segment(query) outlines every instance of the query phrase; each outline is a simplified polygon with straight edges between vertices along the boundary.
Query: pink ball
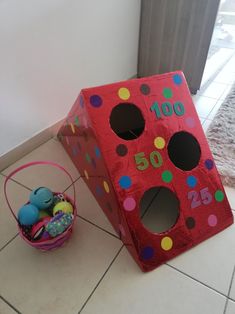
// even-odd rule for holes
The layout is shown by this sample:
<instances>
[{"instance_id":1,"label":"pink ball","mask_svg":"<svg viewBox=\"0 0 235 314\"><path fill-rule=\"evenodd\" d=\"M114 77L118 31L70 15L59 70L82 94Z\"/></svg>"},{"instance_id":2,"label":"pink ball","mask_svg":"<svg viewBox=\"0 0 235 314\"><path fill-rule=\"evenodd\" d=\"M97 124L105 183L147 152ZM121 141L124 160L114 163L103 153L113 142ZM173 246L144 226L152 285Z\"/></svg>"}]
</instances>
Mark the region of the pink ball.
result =
<instances>
[{"instance_id":1,"label":"pink ball","mask_svg":"<svg viewBox=\"0 0 235 314\"><path fill-rule=\"evenodd\" d=\"M52 217L48 216L43 218L42 219L33 225L31 232L31 236L33 241L43 241L47 240L51 238L49 234L45 229L46 225L48 224Z\"/></svg>"}]
</instances>

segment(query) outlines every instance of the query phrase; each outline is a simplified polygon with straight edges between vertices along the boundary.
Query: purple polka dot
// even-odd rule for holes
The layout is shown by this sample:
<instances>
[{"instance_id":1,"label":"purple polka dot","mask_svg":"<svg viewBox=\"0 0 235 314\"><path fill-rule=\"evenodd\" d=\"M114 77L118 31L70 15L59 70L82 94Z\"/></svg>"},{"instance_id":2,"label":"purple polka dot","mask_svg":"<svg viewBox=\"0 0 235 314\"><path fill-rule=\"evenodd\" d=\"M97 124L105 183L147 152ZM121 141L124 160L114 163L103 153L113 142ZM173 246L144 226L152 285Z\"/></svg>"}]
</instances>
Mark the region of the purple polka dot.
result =
<instances>
[{"instance_id":1,"label":"purple polka dot","mask_svg":"<svg viewBox=\"0 0 235 314\"><path fill-rule=\"evenodd\" d=\"M214 165L214 163L211 159L207 159L205 162L205 167L209 170L213 169Z\"/></svg>"},{"instance_id":2,"label":"purple polka dot","mask_svg":"<svg viewBox=\"0 0 235 314\"><path fill-rule=\"evenodd\" d=\"M97 108L101 106L102 104L102 98L98 95L92 95L90 98L90 102L92 106Z\"/></svg>"},{"instance_id":3,"label":"purple polka dot","mask_svg":"<svg viewBox=\"0 0 235 314\"><path fill-rule=\"evenodd\" d=\"M141 252L141 257L143 260L147 260L151 259L154 255L154 249L152 247L148 246L149 247L145 247Z\"/></svg>"},{"instance_id":4,"label":"purple polka dot","mask_svg":"<svg viewBox=\"0 0 235 314\"><path fill-rule=\"evenodd\" d=\"M91 161L93 167L94 167L95 170L96 168L96 162L94 158L93 157Z\"/></svg>"},{"instance_id":5,"label":"purple polka dot","mask_svg":"<svg viewBox=\"0 0 235 314\"><path fill-rule=\"evenodd\" d=\"M212 214L212 216L211 214L208 218L208 225L212 227L213 227L217 225L217 217L216 216Z\"/></svg>"},{"instance_id":6,"label":"purple polka dot","mask_svg":"<svg viewBox=\"0 0 235 314\"><path fill-rule=\"evenodd\" d=\"M130 197L129 197L125 199L123 203L124 208L126 211L130 211L134 210L136 206L136 202L134 198Z\"/></svg>"},{"instance_id":7,"label":"purple polka dot","mask_svg":"<svg viewBox=\"0 0 235 314\"><path fill-rule=\"evenodd\" d=\"M82 108L84 107L84 100L81 94L79 97L79 103Z\"/></svg>"},{"instance_id":8,"label":"purple polka dot","mask_svg":"<svg viewBox=\"0 0 235 314\"><path fill-rule=\"evenodd\" d=\"M186 125L191 128L195 127L195 122L194 118L190 117L187 117L185 120Z\"/></svg>"}]
</instances>

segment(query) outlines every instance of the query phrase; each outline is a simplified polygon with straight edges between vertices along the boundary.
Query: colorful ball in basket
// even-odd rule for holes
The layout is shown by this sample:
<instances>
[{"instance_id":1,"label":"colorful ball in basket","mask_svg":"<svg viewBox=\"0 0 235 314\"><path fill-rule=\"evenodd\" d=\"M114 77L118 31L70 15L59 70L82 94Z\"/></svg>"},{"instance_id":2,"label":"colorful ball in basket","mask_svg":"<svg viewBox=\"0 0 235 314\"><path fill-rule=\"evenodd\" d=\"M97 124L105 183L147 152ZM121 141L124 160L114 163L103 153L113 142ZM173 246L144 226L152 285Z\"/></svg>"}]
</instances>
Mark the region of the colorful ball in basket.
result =
<instances>
[{"instance_id":1,"label":"colorful ball in basket","mask_svg":"<svg viewBox=\"0 0 235 314\"><path fill-rule=\"evenodd\" d=\"M19 231L20 236L26 243L35 248L39 249L43 251L49 251L61 247L70 237L72 233L75 220L77 215L75 186L72 177L66 169L58 164L50 161L34 161L21 166L8 175L5 180L4 185L4 192L5 198L11 212L17 223ZM58 234L54 237L51 237L46 231L46 227L55 217L50 217L54 203L54 196L62 193L56 192L52 193L52 200L53 204L45 208L45 202L42 209L40 210L33 204L28 203L21 208L19 217L23 220L22 216L26 215L27 219L26 223L30 223L32 225L21 225L19 219L16 215L12 207L8 198L7 188L7 184L12 177L17 173L25 169L37 165L42 165L55 167L65 173L69 178L72 184L73 192L73 199L64 194L63 198L72 204L73 211L69 218L58 222L59 227L59 223L63 223L64 228L63 232ZM25 208L34 208L35 214L36 212L35 208L37 209L38 217L41 212L41 217L37 222L36 218L29 221L28 215L25 214ZM40 196L44 188L39 188ZM44 217L47 212L48 216ZM48 201L50 198L44 200ZM58 215L55 216L59 219ZM32 222L36 222L33 225ZM59 201L61 200L59 196ZM50 201L47 203L48 205Z\"/></svg>"},{"instance_id":2,"label":"colorful ball in basket","mask_svg":"<svg viewBox=\"0 0 235 314\"><path fill-rule=\"evenodd\" d=\"M57 213L61 212L69 214L72 214L73 212L73 207L69 202L65 201L66 202L60 202L55 205L53 209L53 213L54 217Z\"/></svg>"},{"instance_id":3,"label":"colorful ball in basket","mask_svg":"<svg viewBox=\"0 0 235 314\"><path fill-rule=\"evenodd\" d=\"M20 225L24 225L27 226L35 224L39 219L39 211L37 207L31 204L26 204L21 207L18 212L18 218Z\"/></svg>"},{"instance_id":4,"label":"colorful ball in basket","mask_svg":"<svg viewBox=\"0 0 235 314\"><path fill-rule=\"evenodd\" d=\"M38 221L37 223L33 225L30 235L33 241L38 241L47 240L51 238L49 234L45 229L48 223L50 222L51 218L50 216L47 216Z\"/></svg>"},{"instance_id":5,"label":"colorful ball in basket","mask_svg":"<svg viewBox=\"0 0 235 314\"><path fill-rule=\"evenodd\" d=\"M53 203L54 199L54 198L53 194L51 190L45 187L40 187L38 188L33 190L30 195L30 203L34 205L40 210L49 208Z\"/></svg>"}]
</instances>

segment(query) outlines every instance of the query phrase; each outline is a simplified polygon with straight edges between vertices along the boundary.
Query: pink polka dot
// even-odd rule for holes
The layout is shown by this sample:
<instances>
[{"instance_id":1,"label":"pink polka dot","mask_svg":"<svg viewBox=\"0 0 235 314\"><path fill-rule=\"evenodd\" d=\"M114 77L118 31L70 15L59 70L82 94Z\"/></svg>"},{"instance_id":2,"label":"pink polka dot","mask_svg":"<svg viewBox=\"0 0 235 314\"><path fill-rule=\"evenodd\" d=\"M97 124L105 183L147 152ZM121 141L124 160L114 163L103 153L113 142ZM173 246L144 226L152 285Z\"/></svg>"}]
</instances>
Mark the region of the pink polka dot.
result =
<instances>
[{"instance_id":1,"label":"pink polka dot","mask_svg":"<svg viewBox=\"0 0 235 314\"><path fill-rule=\"evenodd\" d=\"M216 216L212 214L212 216L211 214L208 218L208 225L212 227L213 227L217 225L217 217Z\"/></svg>"},{"instance_id":2,"label":"pink polka dot","mask_svg":"<svg viewBox=\"0 0 235 314\"><path fill-rule=\"evenodd\" d=\"M130 211L134 210L136 206L136 202L134 198L130 197L129 197L125 199L123 205L126 211Z\"/></svg>"},{"instance_id":3,"label":"pink polka dot","mask_svg":"<svg viewBox=\"0 0 235 314\"><path fill-rule=\"evenodd\" d=\"M190 117L187 117L185 120L186 125L191 128L193 128L195 126L195 122L194 118Z\"/></svg>"},{"instance_id":4,"label":"pink polka dot","mask_svg":"<svg viewBox=\"0 0 235 314\"><path fill-rule=\"evenodd\" d=\"M125 237L126 235L126 233L124 228L120 223L119 225L119 229L122 236Z\"/></svg>"}]
</instances>

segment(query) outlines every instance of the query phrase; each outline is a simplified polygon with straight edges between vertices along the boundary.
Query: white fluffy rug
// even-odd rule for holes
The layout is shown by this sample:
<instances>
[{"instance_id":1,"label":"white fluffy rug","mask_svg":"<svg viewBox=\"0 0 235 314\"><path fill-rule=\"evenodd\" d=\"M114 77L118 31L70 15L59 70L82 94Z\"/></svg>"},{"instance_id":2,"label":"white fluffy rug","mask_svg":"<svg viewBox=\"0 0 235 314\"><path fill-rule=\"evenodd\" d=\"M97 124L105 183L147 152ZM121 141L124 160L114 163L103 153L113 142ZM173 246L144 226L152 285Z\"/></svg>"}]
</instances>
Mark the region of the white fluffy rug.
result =
<instances>
[{"instance_id":1,"label":"white fluffy rug","mask_svg":"<svg viewBox=\"0 0 235 314\"><path fill-rule=\"evenodd\" d=\"M235 187L235 83L230 92L225 100L221 106L214 119L210 125L206 133L207 138L209 142L209 145L213 154L216 165L221 177L223 184L228 186Z\"/></svg>"}]
</instances>

